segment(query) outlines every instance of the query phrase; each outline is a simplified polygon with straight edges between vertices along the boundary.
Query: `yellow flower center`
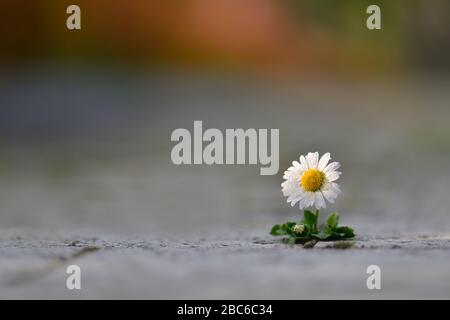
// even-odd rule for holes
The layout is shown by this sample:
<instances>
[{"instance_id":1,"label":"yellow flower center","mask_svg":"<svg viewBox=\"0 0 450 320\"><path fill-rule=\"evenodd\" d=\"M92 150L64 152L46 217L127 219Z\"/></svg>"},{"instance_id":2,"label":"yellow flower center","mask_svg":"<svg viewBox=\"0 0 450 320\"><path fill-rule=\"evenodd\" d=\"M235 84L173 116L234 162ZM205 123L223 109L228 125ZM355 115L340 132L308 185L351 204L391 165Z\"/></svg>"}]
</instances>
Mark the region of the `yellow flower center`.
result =
<instances>
[{"instance_id":1,"label":"yellow flower center","mask_svg":"<svg viewBox=\"0 0 450 320\"><path fill-rule=\"evenodd\" d=\"M325 174L322 172L316 169L310 169L305 172L304 173L300 180L300 184L302 188L306 191L309 191L314 192L320 189L322 186L325 179Z\"/></svg>"}]
</instances>

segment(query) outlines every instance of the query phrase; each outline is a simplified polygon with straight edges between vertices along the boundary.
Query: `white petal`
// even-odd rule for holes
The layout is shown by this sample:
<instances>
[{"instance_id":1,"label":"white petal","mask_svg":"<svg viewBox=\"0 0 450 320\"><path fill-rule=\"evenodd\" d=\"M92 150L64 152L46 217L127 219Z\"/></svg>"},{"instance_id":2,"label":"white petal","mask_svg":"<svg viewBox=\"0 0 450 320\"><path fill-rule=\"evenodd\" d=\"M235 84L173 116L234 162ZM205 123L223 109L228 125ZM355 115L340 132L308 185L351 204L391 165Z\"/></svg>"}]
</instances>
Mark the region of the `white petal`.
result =
<instances>
[{"instance_id":1,"label":"white petal","mask_svg":"<svg viewBox=\"0 0 450 320\"><path fill-rule=\"evenodd\" d=\"M309 205L309 201L310 199L308 193L304 193L303 196L302 200L301 200L299 205L300 209L303 209L308 207Z\"/></svg>"},{"instance_id":2,"label":"white petal","mask_svg":"<svg viewBox=\"0 0 450 320\"><path fill-rule=\"evenodd\" d=\"M340 188L338 184L333 182L331 185L331 190L337 194L339 194L341 192Z\"/></svg>"},{"instance_id":3,"label":"white petal","mask_svg":"<svg viewBox=\"0 0 450 320\"><path fill-rule=\"evenodd\" d=\"M314 152L316 153L308 153L306 157L306 158L308 162L309 166L310 169L315 168L317 168L319 155L318 152Z\"/></svg>"},{"instance_id":4,"label":"white petal","mask_svg":"<svg viewBox=\"0 0 450 320\"><path fill-rule=\"evenodd\" d=\"M286 180L292 180L297 181L299 178L302 172L303 172L300 167L296 168L295 167L292 167L288 168L284 173L283 178Z\"/></svg>"},{"instance_id":5,"label":"white petal","mask_svg":"<svg viewBox=\"0 0 450 320\"><path fill-rule=\"evenodd\" d=\"M300 169L301 167L300 163L297 161L293 161L292 164L296 169Z\"/></svg>"},{"instance_id":6,"label":"white petal","mask_svg":"<svg viewBox=\"0 0 450 320\"><path fill-rule=\"evenodd\" d=\"M330 203L334 203L334 201L337 197L340 192L341 192L338 184L333 182L329 182L327 181L324 185L321 190L324 196Z\"/></svg>"},{"instance_id":7,"label":"white petal","mask_svg":"<svg viewBox=\"0 0 450 320\"><path fill-rule=\"evenodd\" d=\"M306 159L303 155L301 156L300 157L300 162L302 166L304 171L308 170L309 168L309 167L308 163Z\"/></svg>"},{"instance_id":8,"label":"white petal","mask_svg":"<svg viewBox=\"0 0 450 320\"><path fill-rule=\"evenodd\" d=\"M293 189L289 196L289 198L293 198L300 197L302 194L302 189L301 191L299 187L298 189L294 190Z\"/></svg>"},{"instance_id":9,"label":"white petal","mask_svg":"<svg viewBox=\"0 0 450 320\"><path fill-rule=\"evenodd\" d=\"M340 163L338 162L333 162L329 164L328 164L323 171L325 174L329 172L337 170L340 166Z\"/></svg>"},{"instance_id":10,"label":"white petal","mask_svg":"<svg viewBox=\"0 0 450 320\"><path fill-rule=\"evenodd\" d=\"M299 209L301 210L307 207L306 202L306 198L302 198L299 203Z\"/></svg>"},{"instance_id":11,"label":"white petal","mask_svg":"<svg viewBox=\"0 0 450 320\"><path fill-rule=\"evenodd\" d=\"M337 171L331 171L326 174L326 177L329 182L332 182L338 179L339 178L341 173Z\"/></svg>"},{"instance_id":12,"label":"white petal","mask_svg":"<svg viewBox=\"0 0 450 320\"><path fill-rule=\"evenodd\" d=\"M326 207L325 201L322 194L319 190L318 192L315 192L315 205L317 209L323 208L327 208Z\"/></svg>"},{"instance_id":13,"label":"white petal","mask_svg":"<svg viewBox=\"0 0 450 320\"><path fill-rule=\"evenodd\" d=\"M282 192L284 197L290 196L291 192L292 194L292 189L290 188L283 188Z\"/></svg>"},{"instance_id":14,"label":"white petal","mask_svg":"<svg viewBox=\"0 0 450 320\"><path fill-rule=\"evenodd\" d=\"M288 202L292 202L291 203L291 206L294 206L297 202L301 200L301 197L297 196L298 197L294 197L289 201L289 200L288 198Z\"/></svg>"},{"instance_id":15,"label":"white petal","mask_svg":"<svg viewBox=\"0 0 450 320\"><path fill-rule=\"evenodd\" d=\"M294 169L294 167L289 167L284 173L284 174L283 178L285 179L289 179L288 178L290 174Z\"/></svg>"},{"instance_id":16,"label":"white petal","mask_svg":"<svg viewBox=\"0 0 450 320\"><path fill-rule=\"evenodd\" d=\"M288 197L287 200L287 202L291 202L297 197L295 195L291 193Z\"/></svg>"},{"instance_id":17,"label":"white petal","mask_svg":"<svg viewBox=\"0 0 450 320\"><path fill-rule=\"evenodd\" d=\"M325 190L327 191L322 191L322 192L324 196L330 203L334 203L335 199L337 198L337 194L335 193L331 190Z\"/></svg>"},{"instance_id":18,"label":"white petal","mask_svg":"<svg viewBox=\"0 0 450 320\"><path fill-rule=\"evenodd\" d=\"M308 192L307 195L307 203L309 207L312 207L314 204L315 200L315 196L314 192Z\"/></svg>"},{"instance_id":19,"label":"white petal","mask_svg":"<svg viewBox=\"0 0 450 320\"><path fill-rule=\"evenodd\" d=\"M320 159L318 165L318 169L321 171L323 171L331 158L330 153L325 153Z\"/></svg>"}]
</instances>

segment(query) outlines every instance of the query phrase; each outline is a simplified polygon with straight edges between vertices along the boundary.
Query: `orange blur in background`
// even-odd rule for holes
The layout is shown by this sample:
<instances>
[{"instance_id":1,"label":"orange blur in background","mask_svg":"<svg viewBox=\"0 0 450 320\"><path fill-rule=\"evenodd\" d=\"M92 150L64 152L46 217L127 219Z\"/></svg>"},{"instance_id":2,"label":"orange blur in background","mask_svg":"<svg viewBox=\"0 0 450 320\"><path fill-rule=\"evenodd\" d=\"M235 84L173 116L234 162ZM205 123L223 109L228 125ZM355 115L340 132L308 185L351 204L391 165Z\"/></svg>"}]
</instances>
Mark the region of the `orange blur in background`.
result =
<instances>
[{"instance_id":1,"label":"orange blur in background","mask_svg":"<svg viewBox=\"0 0 450 320\"><path fill-rule=\"evenodd\" d=\"M28 62L55 61L65 63L78 62L100 64L109 62L141 65L202 66L218 68L224 70L242 70L280 72L290 74L303 74L334 73L363 75L369 73L390 72L418 68L448 70L448 56L450 52L450 30L447 17L450 10L450 2L441 0L425 1L421 0L388 2L372 1L313 1L237 0L217 1L201 0L167 1L160 0L68 1L17 1L7 0L0 3L0 10L3 14L0 23L1 38L0 49L1 64L8 66ZM382 31L370 31L365 28L367 6L377 2L382 10ZM82 31L70 31L65 28L66 8L71 4L80 5L82 13Z\"/></svg>"}]
</instances>

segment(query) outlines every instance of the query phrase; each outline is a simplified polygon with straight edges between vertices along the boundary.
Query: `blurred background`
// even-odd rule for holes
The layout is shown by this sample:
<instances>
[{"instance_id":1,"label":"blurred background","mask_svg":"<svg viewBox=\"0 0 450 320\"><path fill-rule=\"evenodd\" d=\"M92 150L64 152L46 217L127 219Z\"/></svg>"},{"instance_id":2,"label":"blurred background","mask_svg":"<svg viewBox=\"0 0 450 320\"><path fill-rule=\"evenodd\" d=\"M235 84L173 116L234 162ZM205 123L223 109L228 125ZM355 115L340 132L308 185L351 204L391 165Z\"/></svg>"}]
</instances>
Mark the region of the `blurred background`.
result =
<instances>
[{"instance_id":1,"label":"blurred background","mask_svg":"<svg viewBox=\"0 0 450 320\"><path fill-rule=\"evenodd\" d=\"M342 195L331 208L340 211L344 221L355 226L360 233L446 232L450 226L448 213L450 182L450 24L450 2L445 0L372 1L358 0L233 0L219 1L197 0L145 0L51 1L2 0L0 6L0 229L63 230L96 229L126 234L197 234L226 232L232 229L265 234L272 223L298 217L298 210L286 204L280 189L283 171L300 155L310 151L331 152L334 159L342 163ZM177 128L192 129L194 120L202 120L204 128L280 128L280 170L277 176L259 176L259 166L174 166L170 159L172 131ZM66 7L75 3L81 7L81 30L69 31L66 27ZM383 30L368 30L366 9L369 4L380 5Z\"/></svg>"}]
</instances>

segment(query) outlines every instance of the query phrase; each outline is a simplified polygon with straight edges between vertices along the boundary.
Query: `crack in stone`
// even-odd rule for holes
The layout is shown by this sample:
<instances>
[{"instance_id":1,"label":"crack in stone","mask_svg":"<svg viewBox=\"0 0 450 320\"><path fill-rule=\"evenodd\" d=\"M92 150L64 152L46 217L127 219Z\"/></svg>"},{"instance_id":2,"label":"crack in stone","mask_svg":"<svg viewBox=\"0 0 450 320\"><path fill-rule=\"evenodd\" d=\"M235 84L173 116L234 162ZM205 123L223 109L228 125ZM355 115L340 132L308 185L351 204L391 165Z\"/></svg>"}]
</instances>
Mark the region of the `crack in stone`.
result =
<instances>
[{"instance_id":1,"label":"crack in stone","mask_svg":"<svg viewBox=\"0 0 450 320\"><path fill-rule=\"evenodd\" d=\"M18 270L12 274L6 277L4 284L11 286L17 286L33 282L45 276L62 268L69 262L71 262L82 257L100 250L102 247L92 246L88 246L80 249L68 256L63 256L53 259L44 265L45 266L30 268L23 268Z\"/></svg>"}]
</instances>

